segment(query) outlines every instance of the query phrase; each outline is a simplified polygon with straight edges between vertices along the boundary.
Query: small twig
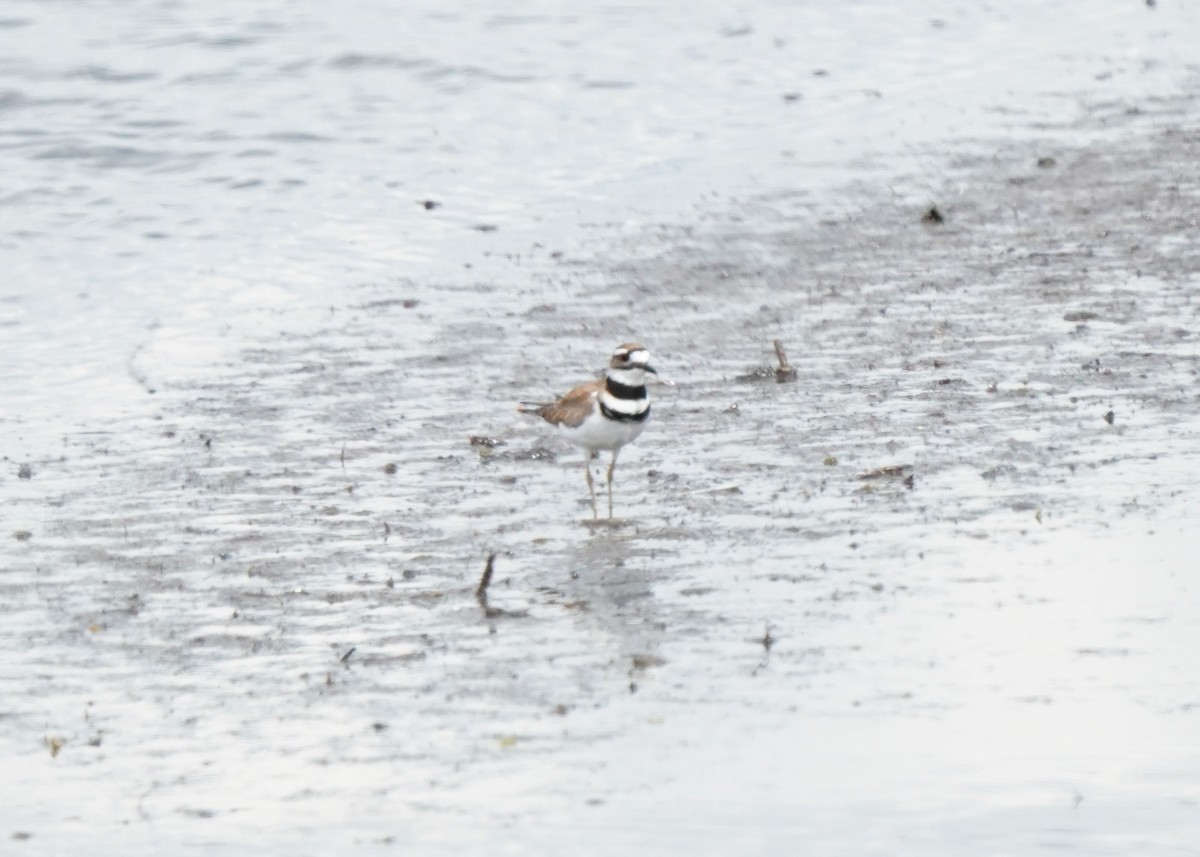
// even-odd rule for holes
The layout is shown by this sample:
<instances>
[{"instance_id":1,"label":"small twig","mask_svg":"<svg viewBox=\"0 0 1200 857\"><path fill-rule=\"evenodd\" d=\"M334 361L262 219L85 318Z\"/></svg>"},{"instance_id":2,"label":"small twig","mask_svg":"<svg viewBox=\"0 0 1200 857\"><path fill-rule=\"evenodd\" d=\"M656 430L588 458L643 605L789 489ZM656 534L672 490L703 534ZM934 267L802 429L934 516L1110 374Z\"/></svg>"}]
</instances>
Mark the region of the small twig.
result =
<instances>
[{"instance_id":1,"label":"small twig","mask_svg":"<svg viewBox=\"0 0 1200 857\"><path fill-rule=\"evenodd\" d=\"M350 658L356 651L356 647L352 646L340 659L342 663L347 663Z\"/></svg>"},{"instance_id":2,"label":"small twig","mask_svg":"<svg viewBox=\"0 0 1200 857\"><path fill-rule=\"evenodd\" d=\"M776 640L771 633L770 625L768 623L765 627L764 634L760 641L761 645L769 653Z\"/></svg>"},{"instance_id":3,"label":"small twig","mask_svg":"<svg viewBox=\"0 0 1200 857\"><path fill-rule=\"evenodd\" d=\"M477 601L487 612L488 606L487 590L490 584L494 570L494 562L496 555L495 551L488 556L483 574L475 593Z\"/></svg>"},{"instance_id":4,"label":"small twig","mask_svg":"<svg viewBox=\"0 0 1200 857\"><path fill-rule=\"evenodd\" d=\"M795 381L797 376L795 369L789 363L781 340L775 339L773 343L779 365L775 372L776 381L780 383Z\"/></svg>"},{"instance_id":5,"label":"small twig","mask_svg":"<svg viewBox=\"0 0 1200 857\"><path fill-rule=\"evenodd\" d=\"M772 648L775 644L776 640L771 633L771 628L769 624L765 624L763 636L756 641L762 646L764 651L761 660L750 673L752 677L758 675L768 667Z\"/></svg>"},{"instance_id":6,"label":"small twig","mask_svg":"<svg viewBox=\"0 0 1200 857\"><path fill-rule=\"evenodd\" d=\"M781 339L775 339L773 343L780 369L782 370L786 370L791 368L786 356L786 355Z\"/></svg>"},{"instance_id":7,"label":"small twig","mask_svg":"<svg viewBox=\"0 0 1200 857\"><path fill-rule=\"evenodd\" d=\"M346 445L347 444L343 443L341 448L340 457L341 466L344 471L345 468L345 453Z\"/></svg>"}]
</instances>

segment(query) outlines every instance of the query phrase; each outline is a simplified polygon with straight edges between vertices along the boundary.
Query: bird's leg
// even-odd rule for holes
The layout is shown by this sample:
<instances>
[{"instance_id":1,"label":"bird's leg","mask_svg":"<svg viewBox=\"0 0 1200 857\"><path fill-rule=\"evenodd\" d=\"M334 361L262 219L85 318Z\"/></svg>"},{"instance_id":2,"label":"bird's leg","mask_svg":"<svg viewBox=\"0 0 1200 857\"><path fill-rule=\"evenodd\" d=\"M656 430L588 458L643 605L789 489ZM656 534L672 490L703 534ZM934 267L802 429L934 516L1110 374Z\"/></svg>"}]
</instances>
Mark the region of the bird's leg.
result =
<instances>
[{"instance_id":1,"label":"bird's leg","mask_svg":"<svg viewBox=\"0 0 1200 857\"><path fill-rule=\"evenodd\" d=\"M619 448L613 450L612 459L607 472L608 503L609 511L609 518L611 519L613 515L613 495L612 490L613 476L619 451Z\"/></svg>"},{"instance_id":2,"label":"bird's leg","mask_svg":"<svg viewBox=\"0 0 1200 857\"><path fill-rule=\"evenodd\" d=\"M594 489L593 479L590 468L590 461L593 454L591 450L587 450L584 457L585 471L593 512L593 518L598 519L598 514Z\"/></svg>"}]
</instances>

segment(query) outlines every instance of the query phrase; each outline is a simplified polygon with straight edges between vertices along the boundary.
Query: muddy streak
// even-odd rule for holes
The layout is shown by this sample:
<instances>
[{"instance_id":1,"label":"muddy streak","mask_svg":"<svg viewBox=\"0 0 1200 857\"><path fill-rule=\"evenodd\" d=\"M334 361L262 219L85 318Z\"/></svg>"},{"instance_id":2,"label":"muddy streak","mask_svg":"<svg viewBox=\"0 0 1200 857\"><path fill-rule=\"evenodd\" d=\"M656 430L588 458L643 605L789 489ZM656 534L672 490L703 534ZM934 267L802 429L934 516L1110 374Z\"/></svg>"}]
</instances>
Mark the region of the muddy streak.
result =
<instances>
[{"instance_id":1,"label":"muddy streak","mask_svg":"<svg viewBox=\"0 0 1200 857\"><path fill-rule=\"evenodd\" d=\"M511 282L438 296L430 284L365 285L355 304L269 341L196 381L163 379L160 413L65 437L60 455L31 463L32 478L3 477L6 532L0 593L8 616L3 673L24 686L0 708L6 754L28 772L11 812L44 843L77 841L87 831L139 830L135 838L229 849L242 837L381 847L433 829L452 844L482 834L454 833L468 819L498 829L597 801L618 805L641 756L617 757L618 775L589 777L611 746L633 754L649 719L712 711L707 742L734 742L754 710L789 719L846 713L875 722L985 704L1013 705L1014 686L971 678L995 641L963 629L945 682L928 673L936 648L921 630L932 616L1051 599L1068 621L1072 606L1027 567L1006 578L982 557L1067 532L1151 527L1193 493L1197 462L1197 163L1200 136L1129 116L1116 145L1083 150L1034 144L958 158L932 199L911 179L814 208L804 197L757 200L687 229L662 228L621 252L514 264ZM655 421L617 468L617 526L592 528L578 458L513 411L515 401L560 391L598 367L614 343L642 338L678 389L655 388ZM1154 686L1121 669L1112 628L1098 629L1088 671L1027 680L1021 694L1107 704L1114 692L1175 712L1200 696L1194 677ZM783 340L800 378L794 385L743 377L773 366L773 339ZM489 552L499 551L488 603L508 613L487 620L473 594ZM688 773L665 743L656 758L679 782ZM478 783L518 783L481 807ZM471 434L501 437L504 447L472 447ZM920 222L930 203L945 215L940 226ZM50 768L44 738L65 741ZM561 453L554 459L527 454L546 445Z\"/></svg>"}]
</instances>

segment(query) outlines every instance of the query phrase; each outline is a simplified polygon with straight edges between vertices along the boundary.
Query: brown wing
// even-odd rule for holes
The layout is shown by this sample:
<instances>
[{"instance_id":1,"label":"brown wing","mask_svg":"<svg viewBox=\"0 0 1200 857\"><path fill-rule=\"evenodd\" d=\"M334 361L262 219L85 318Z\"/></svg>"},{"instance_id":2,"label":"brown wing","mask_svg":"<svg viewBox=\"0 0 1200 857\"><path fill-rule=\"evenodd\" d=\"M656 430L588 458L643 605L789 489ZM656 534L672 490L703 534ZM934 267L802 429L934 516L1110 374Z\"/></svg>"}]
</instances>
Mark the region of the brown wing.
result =
<instances>
[{"instance_id":1,"label":"brown wing","mask_svg":"<svg viewBox=\"0 0 1200 857\"><path fill-rule=\"evenodd\" d=\"M561 424L571 428L579 426L592 410L594 401L604 384L603 378L575 387L556 401L541 406L532 411L550 423L556 425Z\"/></svg>"}]
</instances>

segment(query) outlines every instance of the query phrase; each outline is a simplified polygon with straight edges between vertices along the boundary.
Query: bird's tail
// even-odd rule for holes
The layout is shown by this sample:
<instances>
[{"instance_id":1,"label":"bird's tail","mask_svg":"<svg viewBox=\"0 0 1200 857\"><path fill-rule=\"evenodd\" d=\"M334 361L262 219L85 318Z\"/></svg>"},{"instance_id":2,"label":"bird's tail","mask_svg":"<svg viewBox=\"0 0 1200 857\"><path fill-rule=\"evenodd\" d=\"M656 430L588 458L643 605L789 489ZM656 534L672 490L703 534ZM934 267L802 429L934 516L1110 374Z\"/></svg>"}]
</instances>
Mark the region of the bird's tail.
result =
<instances>
[{"instance_id":1,"label":"bird's tail","mask_svg":"<svg viewBox=\"0 0 1200 857\"><path fill-rule=\"evenodd\" d=\"M520 413L538 416L543 416L545 409L552 403L526 402L519 402L517 410Z\"/></svg>"}]
</instances>

